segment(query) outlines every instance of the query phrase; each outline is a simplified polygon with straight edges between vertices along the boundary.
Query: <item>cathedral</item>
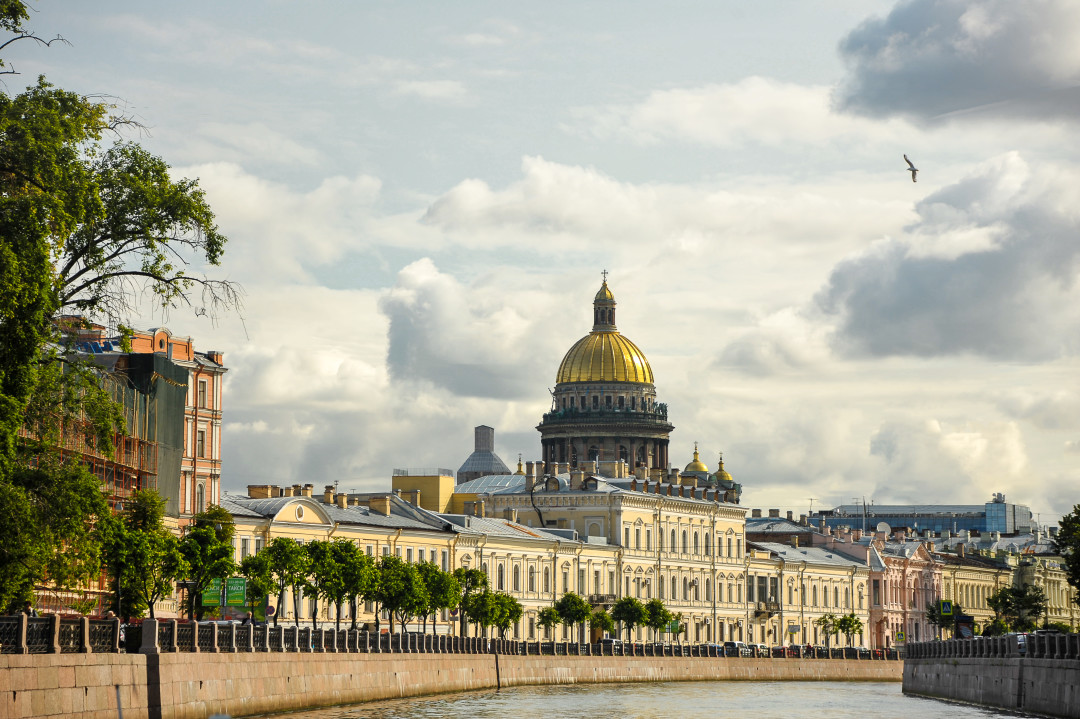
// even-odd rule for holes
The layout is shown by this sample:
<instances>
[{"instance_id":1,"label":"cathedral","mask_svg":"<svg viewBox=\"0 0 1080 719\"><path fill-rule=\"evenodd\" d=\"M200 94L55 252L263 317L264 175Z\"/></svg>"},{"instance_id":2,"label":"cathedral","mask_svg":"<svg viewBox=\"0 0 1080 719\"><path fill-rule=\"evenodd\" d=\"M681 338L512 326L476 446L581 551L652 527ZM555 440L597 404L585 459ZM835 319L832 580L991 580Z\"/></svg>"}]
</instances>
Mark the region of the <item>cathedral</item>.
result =
<instances>
[{"instance_id":1,"label":"cathedral","mask_svg":"<svg viewBox=\"0 0 1080 719\"><path fill-rule=\"evenodd\" d=\"M669 438L674 426L669 422L667 404L658 401L652 368L642 350L616 328L616 299L607 282L605 278L593 301L593 323L591 331L572 346L559 364L551 407L537 427L541 435L543 473L557 475L587 467L605 476L618 478L632 475L640 479L671 481L669 466ZM699 486L712 486L736 500L740 489L724 469L722 462L714 475L700 459L695 446L694 458L681 474L693 476Z\"/></svg>"}]
</instances>

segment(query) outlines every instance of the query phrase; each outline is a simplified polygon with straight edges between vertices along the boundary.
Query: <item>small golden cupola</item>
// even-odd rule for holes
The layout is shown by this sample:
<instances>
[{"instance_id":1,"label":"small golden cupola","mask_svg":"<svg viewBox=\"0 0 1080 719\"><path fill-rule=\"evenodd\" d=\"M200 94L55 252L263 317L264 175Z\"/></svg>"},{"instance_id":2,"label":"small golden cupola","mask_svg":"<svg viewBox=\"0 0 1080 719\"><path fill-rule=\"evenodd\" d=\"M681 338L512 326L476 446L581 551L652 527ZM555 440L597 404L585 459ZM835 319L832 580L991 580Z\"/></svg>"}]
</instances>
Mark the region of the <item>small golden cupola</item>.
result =
<instances>
[{"instance_id":1,"label":"small golden cupola","mask_svg":"<svg viewBox=\"0 0 1080 719\"><path fill-rule=\"evenodd\" d=\"M513 474L518 475L524 476L525 474L522 461L521 454L519 454L517 466L517 470Z\"/></svg>"},{"instance_id":2,"label":"small golden cupola","mask_svg":"<svg viewBox=\"0 0 1080 719\"><path fill-rule=\"evenodd\" d=\"M715 474L716 480L723 482L734 482L733 477L724 468L723 456L720 452L720 456L718 469Z\"/></svg>"},{"instance_id":3,"label":"small golden cupola","mask_svg":"<svg viewBox=\"0 0 1080 719\"><path fill-rule=\"evenodd\" d=\"M700 460L697 442L695 442L695 447L693 455L693 460L684 469L685 472L701 472L708 473L708 467Z\"/></svg>"}]
</instances>

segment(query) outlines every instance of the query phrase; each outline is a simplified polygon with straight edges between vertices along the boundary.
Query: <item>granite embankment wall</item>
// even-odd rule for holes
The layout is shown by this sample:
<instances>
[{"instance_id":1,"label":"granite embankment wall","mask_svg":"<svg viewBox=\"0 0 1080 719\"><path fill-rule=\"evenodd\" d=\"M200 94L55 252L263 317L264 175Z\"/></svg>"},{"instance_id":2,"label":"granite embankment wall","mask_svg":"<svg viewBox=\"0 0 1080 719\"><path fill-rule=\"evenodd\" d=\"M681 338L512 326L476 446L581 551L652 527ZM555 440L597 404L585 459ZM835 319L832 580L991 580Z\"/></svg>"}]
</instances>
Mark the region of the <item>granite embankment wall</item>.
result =
<instances>
[{"instance_id":1,"label":"granite embankment wall","mask_svg":"<svg viewBox=\"0 0 1080 719\"><path fill-rule=\"evenodd\" d=\"M903 689L905 693L1074 719L1080 719L1080 635L1030 636L1022 649L1015 636L1009 637L931 642L909 646L903 674Z\"/></svg>"},{"instance_id":2,"label":"granite embankment wall","mask_svg":"<svg viewBox=\"0 0 1080 719\"><path fill-rule=\"evenodd\" d=\"M59 716L83 719L115 719L118 685L125 719L202 719L215 712L236 716L392 698L526 685L612 682L738 680L900 681L904 667L901 661L801 659L495 655L263 653L259 654L173 653L165 654L78 654L0 655L0 719Z\"/></svg>"}]
</instances>

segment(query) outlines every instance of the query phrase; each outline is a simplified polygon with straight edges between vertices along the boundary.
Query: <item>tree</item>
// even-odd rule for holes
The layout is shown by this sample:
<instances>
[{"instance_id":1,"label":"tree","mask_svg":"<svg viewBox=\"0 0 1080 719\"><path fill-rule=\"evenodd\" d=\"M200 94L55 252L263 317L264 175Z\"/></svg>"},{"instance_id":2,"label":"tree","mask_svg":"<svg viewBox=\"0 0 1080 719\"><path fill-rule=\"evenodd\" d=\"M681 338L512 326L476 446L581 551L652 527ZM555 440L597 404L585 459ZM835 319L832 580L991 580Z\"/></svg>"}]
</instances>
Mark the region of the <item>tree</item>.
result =
<instances>
[{"instance_id":1,"label":"tree","mask_svg":"<svg viewBox=\"0 0 1080 719\"><path fill-rule=\"evenodd\" d=\"M853 635L862 633L864 628L862 620L852 612L842 616L837 620L837 629L842 633L846 635L848 647L853 645Z\"/></svg>"},{"instance_id":2,"label":"tree","mask_svg":"<svg viewBox=\"0 0 1080 719\"><path fill-rule=\"evenodd\" d=\"M456 608L460 605L462 594L461 587L458 581L452 574L443 571L433 562L424 562L417 567L425 586L428 599L427 612L424 617L424 632L427 628L427 614L431 614L433 631L435 626L435 615L439 610Z\"/></svg>"},{"instance_id":3,"label":"tree","mask_svg":"<svg viewBox=\"0 0 1080 719\"><path fill-rule=\"evenodd\" d=\"M821 629L826 639L826 647L831 646L831 636L836 634L840 631L838 625L839 618L835 615L831 613L826 613L812 622Z\"/></svg>"},{"instance_id":4,"label":"tree","mask_svg":"<svg viewBox=\"0 0 1080 719\"><path fill-rule=\"evenodd\" d=\"M560 623L560 618L557 610L553 607L545 607L538 612L537 625L549 631Z\"/></svg>"},{"instance_id":5,"label":"tree","mask_svg":"<svg viewBox=\"0 0 1080 719\"><path fill-rule=\"evenodd\" d=\"M1045 613L1047 604L1045 592L1039 587L1025 583L1018 587L1008 586L1002 587L987 598L987 603L995 614L995 622L1005 626L1007 630L1022 632L1030 631L1037 626L1038 619ZM991 631L996 631L1000 627L996 623ZM984 629L984 635L988 635L986 629Z\"/></svg>"},{"instance_id":6,"label":"tree","mask_svg":"<svg viewBox=\"0 0 1080 719\"><path fill-rule=\"evenodd\" d=\"M193 303L192 294L202 288L201 304L213 314L226 307L239 307L239 288L228 282L187 274L185 268L193 259L217 266L226 242L196 181L170 179L165 162L132 143L103 144L102 139L131 123L104 103L55 87L42 78L18 95L0 91L0 604L9 606L29 597L34 586L46 581L60 589L85 583L101 570L100 535L94 531L109 512L96 479L73 456L61 457L55 440L61 435L77 435L96 453L111 457L111 433L124 430L118 410L100 385L100 371L61 352L61 312L77 311L117 323L143 292L149 292L163 309ZM32 39L48 44L23 27L30 16L22 0L1 0L0 29L13 35L0 45L0 52L19 39Z\"/></svg>"},{"instance_id":7,"label":"tree","mask_svg":"<svg viewBox=\"0 0 1080 719\"><path fill-rule=\"evenodd\" d=\"M239 566L240 574L246 578L246 598L249 610L254 617L257 603L266 598L276 587L267 551L262 551L255 554L246 556L241 561Z\"/></svg>"},{"instance_id":8,"label":"tree","mask_svg":"<svg viewBox=\"0 0 1080 719\"><path fill-rule=\"evenodd\" d=\"M394 555L386 555L380 559L378 571L379 576L376 594L381 608L387 611L390 617L390 631L393 632L395 616L400 623L403 632L407 630L407 622L422 611L427 604L426 589L415 565L407 563Z\"/></svg>"},{"instance_id":9,"label":"tree","mask_svg":"<svg viewBox=\"0 0 1080 719\"><path fill-rule=\"evenodd\" d=\"M674 617L659 598L655 598L648 601L645 605L645 617L643 623L646 626L654 630L654 639L658 640L659 632L666 627L673 621Z\"/></svg>"},{"instance_id":10,"label":"tree","mask_svg":"<svg viewBox=\"0 0 1080 719\"><path fill-rule=\"evenodd\" d=\"M561 622L569 627L576 626L582 627L592 613L592 608L581 596L573 592L566 592L560 599L555 602L554 607L558 613Z\"/></svg>"},{"instance_id":11,"label":"tree","mask_svg":"<svg viewBox=\"0 0 1080 719\"><path fill-rule=\"evenodd\" d=\"M627 596L619 599L612 608L611 618L620 623L627 633L627 641L631 640L633 627L645 624L646 614L646 608L637 598Z\"/></svg>"},{"instance_id":12,"label":"tree","mask_svg":"<svg viewBox=\"0 0 1080 719\"><path fill-rule=\"evenodd\" d=\"M461 599L460 606L464 608L465 603L471 595L479 591L487 586L487 576L482 570L459 567L453 571L454 578L458 581L461 591ZM466 614L463 609L460 613L460 632L462 636L467 636L467 619Z\"/></svg>"},{"instance_id":13,"label":"tree","mask_svg":"<svg viewBox=\"0 0 1080 719\"><path fill-rule=\"evenodd\" d=\"M496 593L497 611L494 624L500 633L500 638L505 639L507 631L519 621L523 613L523 608L519 601L510 595L505 593Z\"/></svg>"},{"instance_id":14,"label":"tree","mask_svg":"<svg viewBox=\"0 0 1080 719\"><path fill-rule=\"evenodd\" d=\"M319 540L315 540L306 544L304 548L308 558L308 577L304 587L307 595L334 602L336 598L343 597L344 593L339 563L331 542ZM317 628L317 611L312 611L312 628Z\"/></svg>"},{"instance_id":15,"label":"tree","mask_svg":"<svg viewBox=\"0 0 1080 719\"><path fill-rule=\"evenodd\" d=\"M1064 562L1069 584L1073 587L1072 601L1080 606L1080 504L1076 504L1070 513L1061 518L1058 524L1058 533L1054 542L1056 552L1061 556Z\"/></svg>"},{"instance_id":16,"label":"tree","mask_svg":"<svg viewBox=\"0 0 1080 719\"><path fill-rule=\"evenodd\" d=\"M122 605L118 603L115 610L119 617L141 616L146 609L154 619L154 604L172 591L174 582L189 570L180 549L178 539L164 527L165 502L154 490L137 490L127 502L122 516L102 518L100 527L106 567L112 571L114 581L122 591L116 594L124 600Z\"/></svg>"},{"instance_id":17,"label":"tree","mask_svg":"<svg viewBox=\"0 0 1080 719\"><path fill-rule=\"evenodd\" d=\"M613 616L606 609L598 608L593 610L589 617L588 621L591 629L595 631L614 633L616 628Z\"/></svg>"},{"instance_id":18,"label":"tree","mask_svg":"<svg viewBox=\"0 0 1080 719\"><path fill-rule=\"evenodd\" d=\"M191 583L189 595L189 612L199 620L203 618L202 595L215 579L223 580L235 571L232 541L235 529L231 514L220 506L212 505L203 512L194 515L193 524L180 543L179 548L189 570L188 576Z\"/></svg>"},{"instance_id":19,"label":"tree","mask_svg":"<svg viewBox=\"0 0 1080 719\"><path fill-rule=\"evenodd\" d=\"M275 537L263 551L267 556L270 571L274 581L278 597L278 607L274 615L274 626L278 626L278 618L283 610L284 595L287 588L291 589L294 606L294 624L299 627L299 597L305 582L308 570L308 556L301 545L291 538L283 537Z\"/></svg>"},{"instance_id":20,"label":"tree","mask_svg":"<svg viewBox=\"0 0 1080 719\"><path fill-rule=\"evenodd\" d=\"M349 601L352 615L352 628L356 629L357 609L357 604L360 599L372 600L377 586L377 575L374 560L357 548L355 555L345 559L342 569L342 575L345 600Z\"/></svg>"}]
</instances>

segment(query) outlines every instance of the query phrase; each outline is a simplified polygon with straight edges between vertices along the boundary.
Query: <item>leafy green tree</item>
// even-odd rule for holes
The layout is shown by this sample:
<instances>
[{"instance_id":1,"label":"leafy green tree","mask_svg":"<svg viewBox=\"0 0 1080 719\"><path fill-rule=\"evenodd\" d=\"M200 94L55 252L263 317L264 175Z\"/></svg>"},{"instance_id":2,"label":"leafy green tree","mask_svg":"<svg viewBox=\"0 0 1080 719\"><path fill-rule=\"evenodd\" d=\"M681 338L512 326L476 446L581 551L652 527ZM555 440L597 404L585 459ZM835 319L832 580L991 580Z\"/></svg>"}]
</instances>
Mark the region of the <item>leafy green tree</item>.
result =
<instances>
[{"instance_id":1,"label":"leafy green tree","mask_svg":"<svg viewBox=\"0 0 1080 719\"><path fill-rule=\"evenodd\" d=\"M299 627L299 597L305 583L308 571L308 556L303 547L292 538L282 537L275 537L263 551L267 556L270 571L276 588L278 599L278 606L274 616L274 626L278 626L278 619L283 610L284 597L286 589L291 589L294 607L294 624Z\"/></svg>"},{"instance_id":2,"label":"leafy green tree","mask_svg":"<svg viewBox=\"0 0 1080 719\"><path fill-rule=\"evenodd\" d=\"M841 616L837 621L837 629L842 633L846 635L848 646L853 646L853 635L862 633L864 628L863 622L854 612Z\"/></svg>"},{"instance_id":3,"label":"leafy green tree","mask_svg":"<svg viewBox=\"0 0 1080 719\"><path fill-rule=\"evenodd\" d=\"M825 637L827 647L831 647L831 637L840 631L838 625L839 618L835 615L831 613L826 613L813 621L814 624L820 628Z\"/></svg>"},{"instance_id":4,"label":"leafy green tree","mask_svg":"<svg viewBox=\"0 0 1080 719\"><path fill-rule=\"evenodd\" d=\"M194 515L193 523L180 543L180 551L189 569L188 575L191 586L189 597L189 611L198 620L202 620L205 610L202 605L202 595L215 579L223 580L234 572L236 568L233 559L233 540L235 529L231 514L220 506L212 505L203 512Z\"/></svg>"},{"instance_id":5,"label":"leafy green tree","mask_svg":"<svg viewBox=\"0 0 1080 719\"><path fill-rule=\"evenodd\" d=\"M662 600L654 598L645 603L645 617L643 623L646 626L654 630L654 640L658 640L659 633L673 621L674 617L670 611L665 606Z\"/></svg>"},{"instance_id":6,"label":"leafy green tree","mask_svg":"<svg viewBox=\"0 0 1080 719\"><path fill-rule=\"evenodd\" d=\"M174 582L189 570L176 538L164 525L165 502L154 490L137 490L128 501L121 516L103 518L100 529L103 540L106 567L112 572L113 580L123 590L119 593L124 603L114 609L120 617L140 616L146 610L154 618L154 604L172 592Z\"/></svg>"},{"instance_id":7,"label":"leafy green tree","mask_svg":"<svg viewBox=\"0 0 1080 719\"><path fill-rule=\"evenodd\" d=\"M408 621L419 614L427 605L426 588L415 565L407 563L392 554L381 557L378 568L379 578L376 593L380 607L387 611L390 617L390 631L394 632L394 620L396 616L403 632L407 630Z\"/></svg>"},{"instance_id":8,"label":"leafy green tree","mask_svg":"<svg viewBox=\"0 0 1080 719\"><path fill-rule=\"evenodd\" d=\"M1010 628L1006 621L999 617L996 617L985 625L982 629L981 635L987 637L1000 636L1009 632Z\"/></svg>"},{"instance_id":9,"label":"leafy green tree","mask_svg":"<svg viewBox=\"0 0 1080 719\"><path fill-rule=\"evenodd\" d=\"M258 604L273 592L276 586L271 568L269 557L267 551L262 551L255 554L244 557L241 561L239 566L240 574L246 578L246 597L249 611L254 615Z\"/></svg>"},{"instance_id":10,"label":"leafy green tree","mask_svg":"<svg viewBox=\"0 0 1080 719\"><path fill-rule=\"evenodd\" d=\"M633 628L644 624L646 617L646 607L637 598L626 596L619 599L614 605L611 612L611 618L620 623L627 633L627 641L631 641Z\"/></svg>"},{"instance_id":11,"label":"leafy green tree","mask_svg":"<svg viewBox=\"0 0 1080 719\"><path fill-rule=\"evenodd\" d=\"M339 547L337 557L341 565L341 572L343 595L343 601L349 601L352 618L352 628L356 629L357 612L358 599L371 600L375 592L377 577L374 560L365 553L361 552L358 547L350 549L334 544ZM342 607L338 606L338 616L340 617Z\"/></svg>"},{"instance_id":12,"label":"leafy green tree","mask_svg":"<svg viewBox=\"0 0 1080 719\"><path fill-rule=\"evenodd\" d=\"M520 620L523 613L523 607L517 599L506 593L498 593L496 597L498 605L498 612L495 619L494 624L500 631L500 638L505 639L507 631L512 627Z\"/></svg>"},{"instance_id":13,"label":"leafy green tree","mask_svg":"<svg viewBox=\"0 0 1080 719\"><path fill-rule=\"evenodd\" d=\"M115 321L146 291L164 308L190 303L193 294L202 289L201 303L211 314L239 304L239 289L232 284L186 273L189 261L219 264L225 242L195 181L170 179L165 163L132 143L103 144L102 139L130 123L104 102L54 87L42 78L17 95L0 90L0 472L0 609L28 598L34 586L45 581L60 589L85 584L101 570L100 528L108 512L99 483L73 456L62 458L56 448L61 434L73 435L93 453L111 457L113 432L124 430L118 410L102 387L100 370L61 352L62 313L75 311ZM0 28L13 36L0 42L0 54L16 39L39 39L23 26L30 16L22 0L0 0ZM150 556L162 548L143 547Z\"/></svg>"},{"instance_id":14,"label":"leafy green tree","mask_svg":"<svg viewBox=\"0 0 1080 719\"><path fill-rule=\"evenodd\" d=\"M560 618L557 610L553 607L545 607L538 612L537 625L549 631L560 623Z\"/></svg>"},{"instance_id":15,"label":"leafy green tree","mask_svg":"<svg viewBox=\"0 0 1080 719\"><path fill-rule=\"evenodd\" d=\"M334 551L332 543L328 541L315 540L306 544L304 548L308 558L308 577L304 587L306 595L333 602L336 597L343 596L343 583L340 570L341 566ZM313 628L317 628L318 611L312 611L312 622Z\"/></svg>"},{"instance_id":16,"label":"leafy green tree","mask_svg":"<svg viewBox=\"0 0 1080 719\"><path fill-rule=\"evenodd\" d=\"M595 631L611 633L614 633L616 629L615 622L612 615L606 609L598 608L592 611L588 620L590 628Z\"/></svg>"},{"instance_id":17,"label":"leafy green tree","mask_svg":"<svg viewBox=\"0 0 1080 719\"><path fill-rule=\"evenodd\" d=\"M987 598L987 604L995 612L995 619L1005 625L1008 630L1023 632L1030 631L1036 627L1039 619L1046 611L1047 601L1045 593L1040 587L1025 583L1018 587L1010 586L1002 587Z\"/></svg>"},{"instance_id":18,"label":"leafy green tree","mask_svg":"<svg viewBox=\"0 0 1080 719\"><path fill-rule=\"evenodd\" d=\"M460 631L461 636L467 636L467 615L463 608L469 597L487 587L487 575L483 570L460 567L453 571L453 576L457 581L461 590L461 594Z\"/></svg>"},{"instance_id":19,"label":"leafy green tree","mask_svg":"<svg viewBox=\"0 0 1080 719\"><path fill-rule=\"evenodd\" d=\"M592 612L591 606L579 595L573 592L566 592L560 599L555 602L554 607L558 613L561 622L569 627L578 626L582 628Z\"/></svg>"},{"instance_id":20,"label":"leafy green tree","mask_svg":"<svg viewBox=\"0 0 1080 719\"><path fill-rule=\"evenodd\" d=\"M1058 533L1054 543L1056 552L1061 556L1064 562L1068 578L1068 582L1073 589L1072 601L1080 606L1080 504L1076 504L1070 513L1065 515L1058 523Z\"/></svg>"},{"instance_id":21,"label":"leafy green tree","mask_svg":"<svg viewBox=\"0 0 1080 719\"><path fill-rule=\"evenodd\" d=\"M461 601L462 593L460 584L453 574L443 571L433 562L425 562L417 566L426 589L428 601L424 621L424 631L427 631L427 615L431 616L433 630L435 625L435 616L438 611L445 609L452 609L458 607Z\"/></svg>"}]
</instances>

